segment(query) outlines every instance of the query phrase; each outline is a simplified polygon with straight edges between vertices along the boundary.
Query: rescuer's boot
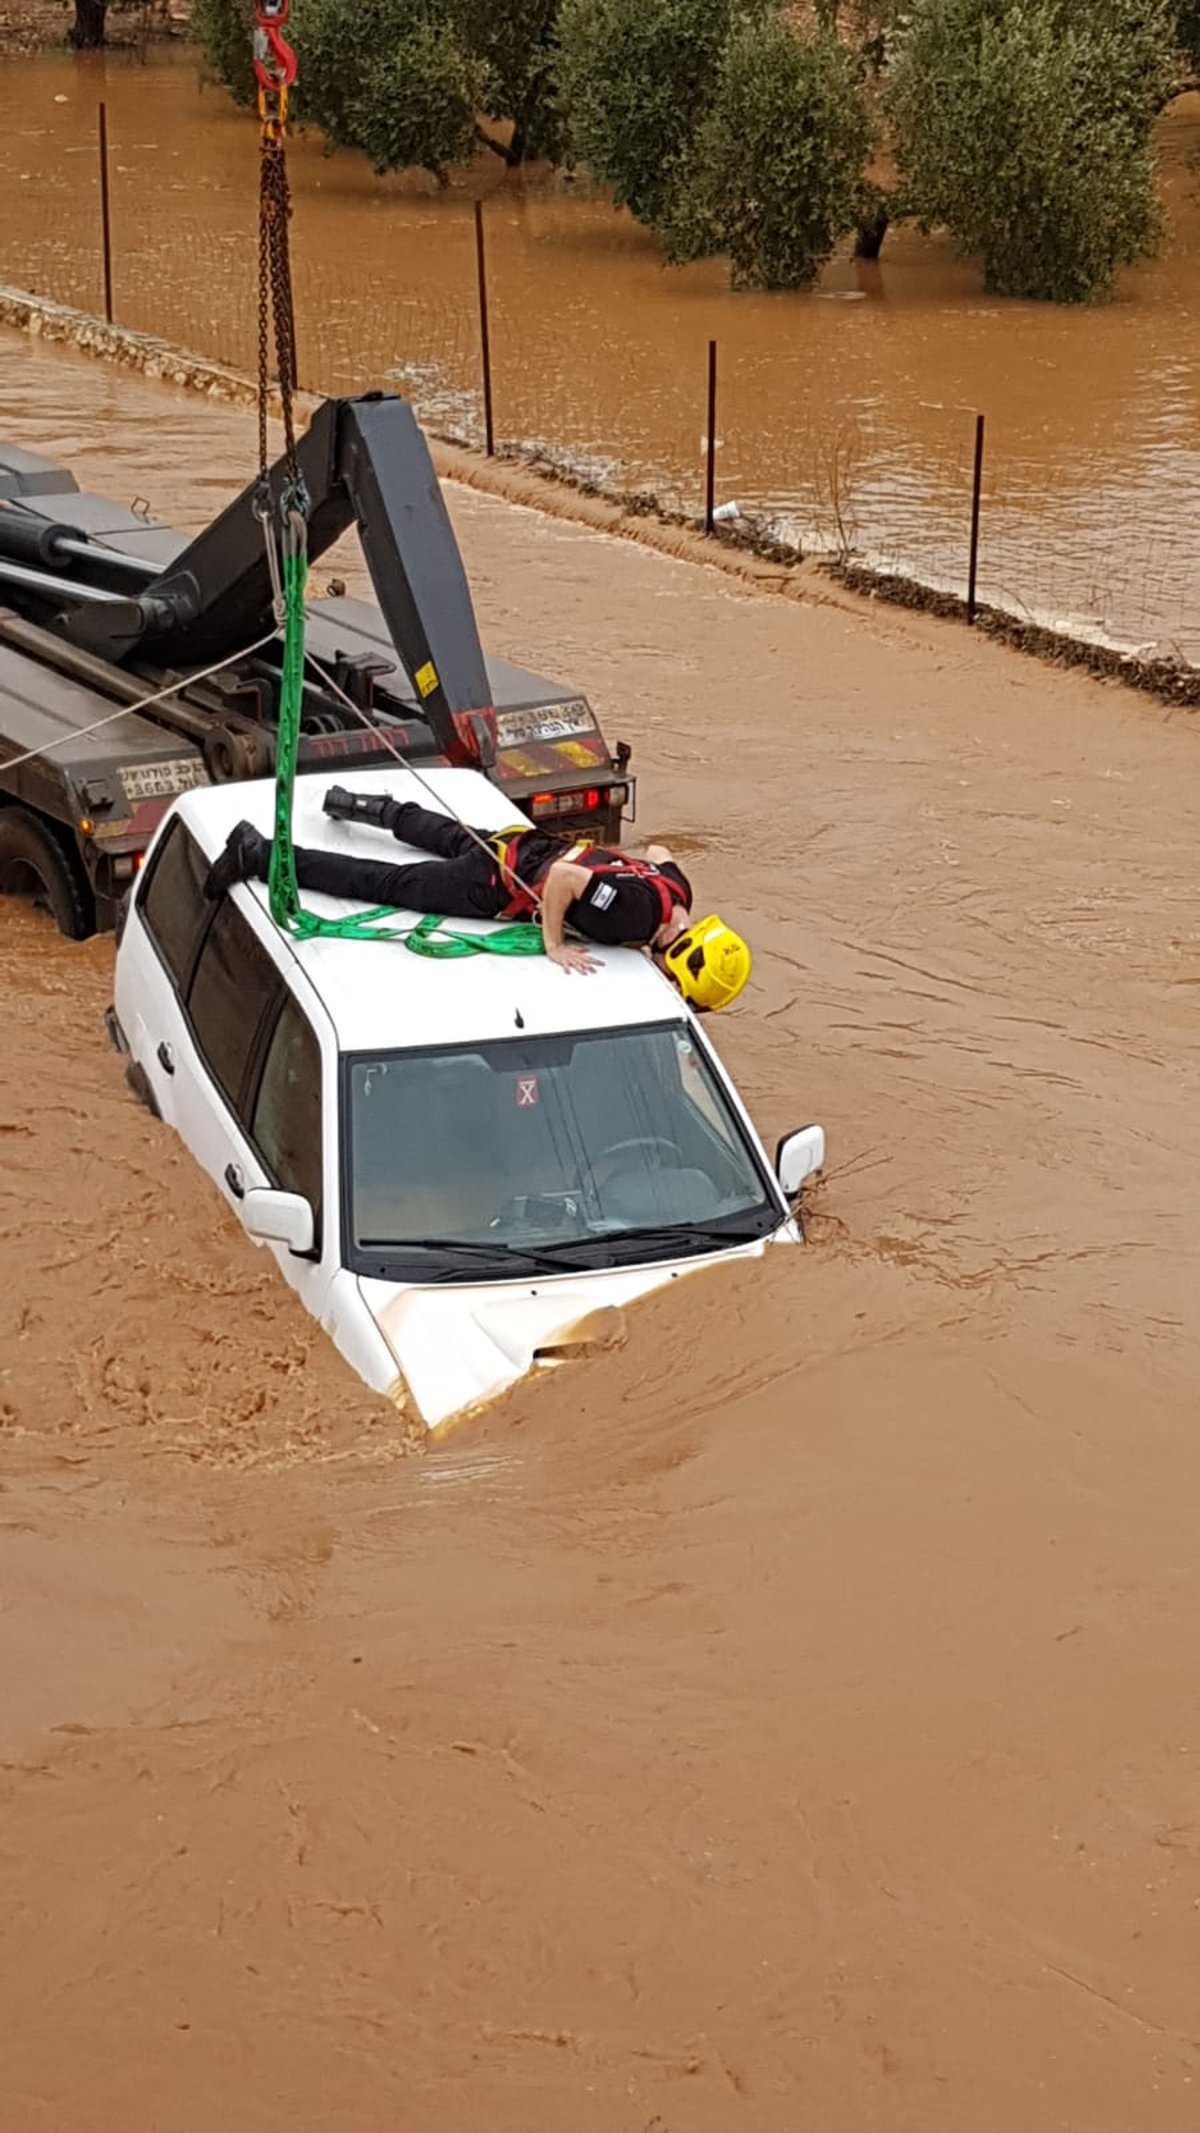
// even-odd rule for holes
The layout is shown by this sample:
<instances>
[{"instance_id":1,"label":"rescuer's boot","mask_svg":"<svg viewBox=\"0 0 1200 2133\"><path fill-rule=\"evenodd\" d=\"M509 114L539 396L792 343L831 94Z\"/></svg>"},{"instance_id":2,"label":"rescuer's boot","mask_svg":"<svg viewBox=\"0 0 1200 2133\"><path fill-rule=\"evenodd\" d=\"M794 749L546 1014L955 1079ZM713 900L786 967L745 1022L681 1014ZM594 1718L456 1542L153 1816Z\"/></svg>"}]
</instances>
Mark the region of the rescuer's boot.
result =
<instances>
[{"instance_id":1,"label":"rescuer's boot","mask_svg":"<svg viewBox=\"0 0 1200 2133\"><path fill-rule=\"evenodd\" d=\"M349 821L392 830L399 804L386 795L352 791L335 785L327 791L323 804L324 812L335 820Z\"/></svg>"},{"instance_id":2,"label":"rescuer's boot","mask_svg":"<svg viewBox=\"0 0 1200 2133\"><path fill-rule=\"evenodd\" d=\"M249 821L241 821L230 833L223 851L209 869L204 884L204 895L209 900L217 902L236 884L251 878L267 879L270 861L271 843Z\"/></svg>"}]
</instances>

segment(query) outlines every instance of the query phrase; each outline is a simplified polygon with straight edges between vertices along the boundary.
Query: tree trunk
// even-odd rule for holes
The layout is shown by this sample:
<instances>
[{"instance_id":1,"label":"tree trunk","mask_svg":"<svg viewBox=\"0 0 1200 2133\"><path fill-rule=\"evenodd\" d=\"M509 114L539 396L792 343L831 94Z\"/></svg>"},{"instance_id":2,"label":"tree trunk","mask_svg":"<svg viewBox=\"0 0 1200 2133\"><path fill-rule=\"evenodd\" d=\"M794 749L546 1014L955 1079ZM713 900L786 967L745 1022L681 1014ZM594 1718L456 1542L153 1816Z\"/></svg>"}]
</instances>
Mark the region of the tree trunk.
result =
<instances>
[{"instance_id":1,"label":"tree trunk","mask_svg":"<svg viewBox=\"0 0 1200 2133\"><path fill-rule=\"evenodd\" d=\"M860 223L855 246L855 257L862 260L878 261L891 220L887 207L882 205Z\"/></svg>"},{"instance_id":2,"label":"tree trunk","mask_svg":"<svg viewBox=\"0 0 1200 2133\"><path fill-rule=\"evenodd\" d=\"M68 35L68 41L78 50L94 50L104 46L106 39L106 19L108 0L75 0L75 13L73 25Z\"/></svg>"},{"instance_id":3,"label":"tree trunk","mask_svg":"<svg viewBox=\"0 0 1200 2133\"><path fill-rule=\"evenodd\" d=\"M510 160L508 149L502 144L489 135L477 120L474 129L475 138L479 145L489 150L507 164Z\"/></svg>"}]
</instances>

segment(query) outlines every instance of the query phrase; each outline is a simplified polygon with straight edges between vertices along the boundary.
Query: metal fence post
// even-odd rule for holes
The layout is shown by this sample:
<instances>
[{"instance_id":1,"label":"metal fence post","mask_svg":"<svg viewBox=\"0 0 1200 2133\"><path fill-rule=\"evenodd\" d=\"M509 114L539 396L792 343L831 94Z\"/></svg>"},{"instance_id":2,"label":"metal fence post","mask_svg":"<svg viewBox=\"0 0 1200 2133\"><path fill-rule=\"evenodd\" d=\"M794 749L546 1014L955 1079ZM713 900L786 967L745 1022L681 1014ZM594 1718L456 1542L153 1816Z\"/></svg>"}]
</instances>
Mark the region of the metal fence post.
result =
<instances>
[{"instance_id":1,"label":"metal fence post","mask_svg":"<svg viewBox=\"0 0 1200 2133\"><path fill-rule=\"evenodd\" d=\"M494 430L487 281L483 213L482 202L474 202L480 331L485 427L485 445L487 457L494 456Z\"/></svg>"},{"instance_id":2,"label":"metal fence post","mask_svg":"<svg viewBox=\"0 0 1200 2133\"><path fill-rule=\"evenodd\" d=\"M112 273L107 123L106 104L102 99L98 107L98 137L105 317L108 324L113 324Z\"/></svg>"},{"instance_id":3,"label":"metal fence post","mask_svg":"<svg viewBox=\"0 0 1200 2133\"><path fill-rule=\"evenodd\" d=\"M714 529L717 374L717 343L714 338L708 342L707 429L706 489L704 529L706 536L711 536Z\"/></svg>"},{"instance_id":4,"label":"metal fence post","mask_svg":"<svg viewBox=\"0 0 1200 2133\"><path fill-rule=\"evenodd\" d=\"M984 454L985 416L977 412L976 421L969 567L967 602L967 623L973 625L976 619L977 605L977 577L982 477Z\"/></svg>"}]
</instances>

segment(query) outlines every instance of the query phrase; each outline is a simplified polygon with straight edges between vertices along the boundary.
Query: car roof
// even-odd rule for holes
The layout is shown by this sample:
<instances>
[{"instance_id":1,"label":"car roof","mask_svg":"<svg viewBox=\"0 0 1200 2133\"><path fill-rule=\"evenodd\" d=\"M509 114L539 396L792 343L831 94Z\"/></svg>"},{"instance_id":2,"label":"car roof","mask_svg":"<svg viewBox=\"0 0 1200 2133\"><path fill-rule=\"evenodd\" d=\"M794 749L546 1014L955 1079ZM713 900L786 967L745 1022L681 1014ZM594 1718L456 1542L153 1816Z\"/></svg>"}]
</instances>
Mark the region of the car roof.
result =
<instances>
[{"instance_id":1,"label":"car roof","mask_svg":"<svg viewBox=\"0 0 1200 2133\"><path fill-rule=\"evenodd\" d=\"M303 942L287 935L288 944L329 1014L341 1049L355 1052L484 1041L687 1019L677 991L648 958L633 948L591 948L601 969L588 976L567 973L541 956L476 955L447 959L423 956L394 941L319 938ZM398 768L338 771L336 782L355 791L382 793L449 813L488 833L530 823L484 775L467 769L433 768L416 773ZM382 831L334 821L323 813L323 797L334 779L325 771L296 777L292 832L296 845L394 862L424 857ZM217 856L234 825L245 819L270 836L274 820L275 785L266 779L200 788L181 797L174 808L210 858ZM233 892L261 933L272 929L265 884L247 883ZM344 918L367 906L302 891L303 907L321 917ZM454 920L454 932L479 935L498 930L487 922ZM417 922L411 913L397 916L400 927Z\"/></svg>"}]
</instances>

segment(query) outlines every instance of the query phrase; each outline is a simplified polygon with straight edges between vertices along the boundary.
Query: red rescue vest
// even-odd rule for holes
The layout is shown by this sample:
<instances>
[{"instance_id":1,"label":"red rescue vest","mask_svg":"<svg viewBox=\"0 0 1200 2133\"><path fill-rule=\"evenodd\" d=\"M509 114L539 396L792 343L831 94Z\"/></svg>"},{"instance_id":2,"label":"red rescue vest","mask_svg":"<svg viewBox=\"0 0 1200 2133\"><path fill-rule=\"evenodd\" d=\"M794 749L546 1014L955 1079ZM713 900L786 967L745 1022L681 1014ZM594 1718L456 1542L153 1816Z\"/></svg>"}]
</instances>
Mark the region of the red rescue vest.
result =
<instances>
[{"instance_id":1,"label":"red rescue vest","mask_svg":"<svg viewBox=\"0 0 1200 2133\"><path fill-rule=\"evenodd\" d=\"M659 925L667 923L685 899L681 888L649 861L610 852L585 840L549 857L539 871L534 883L518 882L515 877L515 860L519 845L530 832L519 831L491 838L502 872L502 880L510 892L509 900L500 915L506 919L526 919L536 914L540 887L550 869L559 859L582 866L592 873L611 874L644 881L656 894L660 909Z\"/></svg>"}]
</instances>

